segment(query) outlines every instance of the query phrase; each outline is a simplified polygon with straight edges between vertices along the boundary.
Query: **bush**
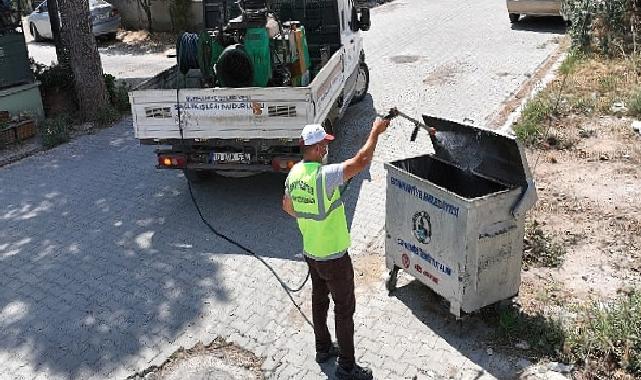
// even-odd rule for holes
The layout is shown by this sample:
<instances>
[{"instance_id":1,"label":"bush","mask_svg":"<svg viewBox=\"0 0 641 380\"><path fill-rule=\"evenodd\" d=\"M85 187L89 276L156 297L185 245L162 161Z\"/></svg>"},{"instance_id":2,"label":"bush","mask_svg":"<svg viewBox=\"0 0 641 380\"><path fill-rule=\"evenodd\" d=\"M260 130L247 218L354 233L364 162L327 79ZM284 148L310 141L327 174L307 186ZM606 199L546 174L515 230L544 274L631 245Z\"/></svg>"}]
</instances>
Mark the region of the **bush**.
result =
<instances>
[{"instance_id":1,"label":"bush","mask_svg":"<svg viewBox=\"0 0 641 380\"><path fill-rule=\"evenodd\" d=\"M99 110L96 116L96 125L99 127L107 127L112 125L112 124L120 119L120 113L113 107L109 106L105 108L100 110Z\"/></svg>"},{"instance_id":2,"label":"bush","mask_svg":"<svg viewBox=\"0 0 641 380\"><path fill-rule=\"evenodd\" d=\"M56 117L47 119L40 125L40 133L43 145L47 148L52 148L69 140L69 127L70 121L68 117L64 115L60 115Z\"/></svg>"},{"instance_id":3,"label":"bush","mask_svg":"<svg viewBox=\"0 0 641 380\"><path fill-rule=\"evenodd\" d=\"M563 4L563 12L571 23L569 33L574 47L586 52L592 52L612 56L618 56L628 54L634 50L634 40L639 37L639 11L634 0L565 0Z\"/></svg>"},{"instance_id":4,"label":"bush","mask_svg":"<svg viewBox=\"0 0 641 380\"><path fill-rule=\"evenodd\" d=\"M130 112L130 106L128 94L128 86L123 83L117 84L115 77L109 74L104 74L105 82L110 102L110 103L115 110L120 113L126 113Z\"/></svg>"},{"instance_id":5,"label":"bush","mask_svg":"<svg viewBox=\"0 0 641 380\"><path fill-rule=\"evenodd\" d=\"M31 57L30 59L31 68L34 74L35 79L41 82L41 86L44 90L57 88L57 89L74 91L73 73L70 67L56 64L49 66L37 63Z\"/></svg>"}]
</instances>

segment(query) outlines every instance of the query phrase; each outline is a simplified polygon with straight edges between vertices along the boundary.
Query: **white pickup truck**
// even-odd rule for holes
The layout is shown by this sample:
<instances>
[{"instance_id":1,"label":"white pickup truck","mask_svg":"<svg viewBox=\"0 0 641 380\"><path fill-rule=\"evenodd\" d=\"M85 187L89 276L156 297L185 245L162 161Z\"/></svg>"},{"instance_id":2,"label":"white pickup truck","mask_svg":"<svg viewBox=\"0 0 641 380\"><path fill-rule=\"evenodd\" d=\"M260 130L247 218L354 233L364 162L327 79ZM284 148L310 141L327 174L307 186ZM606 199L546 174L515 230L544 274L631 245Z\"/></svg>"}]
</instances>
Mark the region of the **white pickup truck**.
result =
<instances>
[{"instance_id":1,"label":"white pickup truck","mask_svg":"<svg viewBox=\"0 0 641 380\"><path fill-rule=\"evenodd\" d=\"M323 20L298 20L305 28L311 61L316 64L317 70L312 70L311 82L305 87L252 87L232 88L220 87L204 88L198 85L200 72L193 69L183 76L176 65L145 82L129 93L135 136L143 144L157 144L157 168L182 169L191 180L199 179L208 172L238 176L267 172L287 172L302 156L299 145L300 133L304 125L313 123L322 124L330 133L349 105L362 100L367 94L369 75L362 46L360 31L369 29L369 10L356 4L351 0L314 0L315 3L327 3L332 8L321 9Z\"/></svg>"}]
</instances>

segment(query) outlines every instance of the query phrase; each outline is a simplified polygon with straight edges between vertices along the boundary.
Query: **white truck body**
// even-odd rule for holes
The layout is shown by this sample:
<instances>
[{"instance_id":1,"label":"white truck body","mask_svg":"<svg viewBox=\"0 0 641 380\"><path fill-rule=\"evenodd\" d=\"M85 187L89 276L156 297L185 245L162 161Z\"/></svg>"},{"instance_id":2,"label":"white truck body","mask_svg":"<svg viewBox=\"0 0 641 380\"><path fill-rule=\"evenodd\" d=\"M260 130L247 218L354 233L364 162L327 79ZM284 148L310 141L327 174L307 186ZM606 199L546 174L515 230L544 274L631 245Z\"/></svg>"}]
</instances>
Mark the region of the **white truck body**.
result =
<instances>
[{"instance_id":1,"label":"white truck body","mask_svg":"<svg viewBox=\"0 0 641 380\"><path fill-rule=\"evenodd\" d=\"M202 88L200 70L191 70L184 75L175 66L142 83L129 93L135 137L143 144L157 144L158 168L180 169L193 178L206 171L235 175L240 173L285 172L303 156L298 143L302 129L307 124L322 124L330 133L349 104L365 97L369 80L360 31L369 29L369 12L359 8L362 16L358 18L357 5L351 0L335 0L331 5L335 24L320 26L328 29L314 34L315 27L306 28L308 41L312 38L315 48L326 46L331 49L325 58L316 56L320 68L306 87L286 87Z\"/></svg>"},{"instance_id":2,"label":"white truck body","mask_svg":"<svg viewBox=\"0 0 641 380\"><path fill-rule=\"evenodd\" d=\"M345 49L341 48L331 58L307 87L235 88L209 88L159 89L153 88L161 78L171 78L166 80L175 81L175 76L179 74L176 67L172 67L162 74L144 83L129 94L132 110L135 138L143 140L198 139L297 139L304 125L315 123L323 123L328 116L331 108L343 93L347 79L353 72L345 72Z\"/></svg>"}]
</instances>

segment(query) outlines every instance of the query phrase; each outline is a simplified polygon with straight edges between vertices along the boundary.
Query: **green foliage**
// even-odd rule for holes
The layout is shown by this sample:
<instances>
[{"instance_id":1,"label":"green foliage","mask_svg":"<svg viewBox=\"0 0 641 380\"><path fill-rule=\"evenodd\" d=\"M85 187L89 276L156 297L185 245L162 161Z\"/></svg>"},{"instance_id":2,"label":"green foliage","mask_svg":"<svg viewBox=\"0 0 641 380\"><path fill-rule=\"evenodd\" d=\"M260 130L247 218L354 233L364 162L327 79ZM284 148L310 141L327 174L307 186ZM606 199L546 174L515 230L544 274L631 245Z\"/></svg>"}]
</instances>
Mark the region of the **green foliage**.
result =
<instances>
[{"instance_id":1,"label":"green foliage","mask_svg":"<svg viewBox=\"0 0 641 380\"><path fill-rule=\"evenodd\" d=\"M634 291L609 303L602 303L594 302L582 311L579 320L569 329L566 342L567 357L577 362L591 364L599 372L607 371L612 366L622 368L635 375L641 375L641 292Z\"/></svg>"},{"instance_id":2,"label":"green foliage","mask_svg":"<svg viewBox=\"0 0 641 380\"><path fill-rule=\"evenodd\" d=\"M112 124L120 119L120 112L111 106L107 107L99 110L96 115L96 125L100 127L107 127L112 125Z\"/></svg>"},{"instance_id":3,"label":"green foliage","mask_svg":"<svg viewBox=\"0 0 641 380\"><path fill-rule=\"evenodd\" d=\"M540 225L536 220L531 223L527 224L525 229L524 248L523 261L524 265L551 267L558 267L562 265L566 253L563 245L553 240L551 236L545 234Z\"/></svg>"},{"instance_id":4,"label":"green foliage","mask_svg":"<svg viewBox=\"0 0 641 380\"><path fill-rule=\"evenodd\" d=\"M560 321L556 319L550 318L540 315L529 315L514 307L510 307L499 311L495 336L498 341L511 347L516 343L523 341L527 342L531 350L543 356L554 357L558 356L564 344L566 333Z\"/></svg>"},{"instance_id":5,"label":"green foliage","mask_svg":"<svg viewBox=\"0 0 641 380\"><path fill-rule=\"evenodd\" d=\"M528 343L530 352L538 357L545 357L575 364L591 375L593 379L611 379L615 373L621 375L620 368L635 378L641 378L641 291L633 290L609 302L592 302L586 305L574 305L571 319L554 318L540 314L528 314L514 307L503 309L490 322L495 325L494 337L498 343L512 348L517 343L524 341ZM629 377L621 376L616 378L624 379Z\"/></svg>"},{"instance_id":6,"label":"green foliage","mask_svg":"<svg viewBox=\"0 0 641 380\"><path fill-rule=\"evenodd\" d=\"M548 98L541 94L527 102L523 110L520 118L517 124L514 128L514 131L519 140L529 145L535 144L541 136L543 128L543 123L551 116L552 110L552 105Z\"/></svg>"},{"instance_id":7,"label":"green foliage","mask_svg":"<svg viewBox=\"0 0 641 380\"><path fill-rule=\"evenodd\" d=\"M43 145L47 148L52 148L69 140L69 126L71 121L66 115L59 115L55 117L47 119L40 125L40 133Z\"/></svg>"},{"instance_id":8,"label":"green foliage","mask_svg":"<svg viewBox=\"0 0 641 380\"><path fill-rule=\"evenodd\" d=\"M586 52L592 52L612 56L617 56L631 53L634 49L633 42L639 37L638 28L638 11L633 0L564 0L563 11L571 24L569 31L573 47Z\"/></svg>"},{"instance_id":9,"label":"green foliage","mask_svg":"<svg viewBox=\"0 0 641 380\"><path fill-rule=\"evenodd\" d=\"M115 77L109 74L104 74L105 82L111 106L118 112L122 113L126 113L130 112L130 106L128 94L129 87L124 83L117 84Z\"/></svg>"},{"instance_id":10,"label":"green foliage","mask_svg":"<svg viewBox=\"0 0 641 380\"><path fill-rule=\"evenodd\" d=\"M50 66L41 64L36 62L30 57L30 63L35 79L41 82L41 86L44 90L57 89L74 91L73 73L70 67L57 64L54 64Z\"/></svg>"},{"instance_id":11,"label":"green foliage","mask_svg":"<svg viewBox=\"0 0 641 380\"><path fill-rule=\"evenodd\" d=\"M559 70L562 75L569 75L573 73L585 57L583 53L579 50L573 48L566 57L560 66Z\"/></svg>"}]
</instances>

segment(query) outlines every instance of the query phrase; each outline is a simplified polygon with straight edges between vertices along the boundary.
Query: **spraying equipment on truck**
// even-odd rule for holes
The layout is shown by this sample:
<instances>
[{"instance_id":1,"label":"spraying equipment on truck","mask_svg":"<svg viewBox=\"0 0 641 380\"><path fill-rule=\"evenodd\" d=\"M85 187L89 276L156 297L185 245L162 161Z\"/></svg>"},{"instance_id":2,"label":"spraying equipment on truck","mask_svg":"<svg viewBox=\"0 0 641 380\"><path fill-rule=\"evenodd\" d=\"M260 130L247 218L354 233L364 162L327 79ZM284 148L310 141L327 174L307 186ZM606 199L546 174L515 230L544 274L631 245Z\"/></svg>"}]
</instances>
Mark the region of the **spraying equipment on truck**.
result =
<instances>
[{"instance_id":1,"label":"spraying equipment on truck","mask_svg":"<svg viewBox=\"0 0 641 380\"><path fill-rule=\"evenodd\" d=\"M130 93L135 136L143 144L157 145L158 169L182 169L190 178L196 180L208 172L237 176L266 172L287 172L302 156L298 142L302 128L307 124L322 124L329 133L334 133L337 122L351 105L365 98L369 82L369 74L365 59L360 31L370 29L369 10L365 2L348 0L203 0L204 29L198 33L184 33L177 41L177 65L142 83Z\"/></svg>"}]
</instances>

